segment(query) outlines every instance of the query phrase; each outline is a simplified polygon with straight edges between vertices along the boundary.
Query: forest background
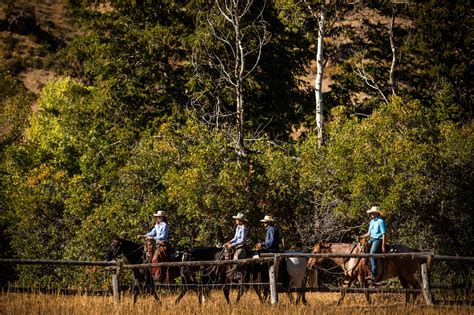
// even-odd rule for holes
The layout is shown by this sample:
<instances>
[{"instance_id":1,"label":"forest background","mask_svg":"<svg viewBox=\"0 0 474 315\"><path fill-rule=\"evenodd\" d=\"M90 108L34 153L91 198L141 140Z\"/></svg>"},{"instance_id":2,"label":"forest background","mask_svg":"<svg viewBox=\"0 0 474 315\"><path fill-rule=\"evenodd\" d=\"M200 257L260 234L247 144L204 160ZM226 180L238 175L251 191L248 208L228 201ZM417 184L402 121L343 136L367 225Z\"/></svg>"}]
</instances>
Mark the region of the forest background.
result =
<instances>
[{"instance_id":1,"label":"forest background","mask_svg":"<svg viewBox=\"0 0 474 315\"><path fill-rule=\"evenodd\" d=\"M308 249L318 240L351 242L368 228L367 208L379 204L388 225L390 242L447 255L472 256L473 210L474 147L472 93L473 22L470 1L316 1L280 0L254 1L239 21L239 34L223 16L224 4L233 1L114 1L103 3L73 0L69 2L44 1L43 5L9 1L1 6L0 26L3 53L0 62L0 256L8 258L102 260L114 234L131 239L152 229L154 211L165 210L169 216L172 243L177 247L221 244L234 235L232 216L242 211L249 219L251 245L265 238L260 219L267 214L275 216L285 248ZM2 284L15 280L28 285L103 285L103 275L92 269L68 270L50 267L2 268L0 279ZM316 60L321 12L325 16L323 60L324 70L322 89L324 138L317 132L315 93ZM453 264L439 264L433 275L439 278L462 274L472 278L472 269ZM233 44L240 35L245 51L242 76L238 76ZM32 88L27 73L43 73L42 84Z\"/></svg>"}]
</instances>

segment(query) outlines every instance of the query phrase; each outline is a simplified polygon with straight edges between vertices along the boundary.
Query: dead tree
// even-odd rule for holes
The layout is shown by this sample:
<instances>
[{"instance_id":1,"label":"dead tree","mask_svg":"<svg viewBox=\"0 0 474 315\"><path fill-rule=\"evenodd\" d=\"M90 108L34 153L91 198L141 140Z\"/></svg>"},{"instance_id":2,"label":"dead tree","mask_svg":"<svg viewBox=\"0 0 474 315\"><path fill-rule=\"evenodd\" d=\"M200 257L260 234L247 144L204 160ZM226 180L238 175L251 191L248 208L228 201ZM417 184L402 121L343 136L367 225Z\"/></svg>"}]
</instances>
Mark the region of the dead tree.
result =
<instances>
[{"instance_id":1,"label":"dead tree","mask_svg":"<svg viewBox=\"0 0 474 315\"><path fill-rule=\"evenodd\" d=\"M207 15L208 33L204 42L208 66L217 70L220 76L218 80L226 83L227 87L231 88L235 97L236 113L237 139L235 149L239 155L246 156L249 151L245 145L245 83L250 74L254 72L260 60L263 47L268 43L270 35L267 29L267 24L263 18L263 13L266 7L266 2L255 2L251 0L215 0L213 10ZM256 7L257 3L262 3L261 7Z\"/></svg>"}]
</instances>

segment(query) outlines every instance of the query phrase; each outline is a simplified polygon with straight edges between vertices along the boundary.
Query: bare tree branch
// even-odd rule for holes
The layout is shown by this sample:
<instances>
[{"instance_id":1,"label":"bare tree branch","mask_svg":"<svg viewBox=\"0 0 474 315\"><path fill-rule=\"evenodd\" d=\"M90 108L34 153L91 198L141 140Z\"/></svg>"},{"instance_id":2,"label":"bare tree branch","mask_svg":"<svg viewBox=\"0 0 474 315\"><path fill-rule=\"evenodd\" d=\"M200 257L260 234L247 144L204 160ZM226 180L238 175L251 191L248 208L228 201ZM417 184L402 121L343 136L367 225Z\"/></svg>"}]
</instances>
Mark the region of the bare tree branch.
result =
<instances>
[{"instance_id":1,"label":"bare tree branch","mask_svg":"<svg viewBox=\"0 0 474 315\"><path fill-rule=\"evenodd\" d=\"M356 75L357 75L365 81L368 86L375 90L379 92L379 93L387 104L389 103L386 97L380 88L375 80L370 74L366 72L364 64L364 56L362 55L359 62L354 63L355 68L353 68Z\"/></svg>"}]
</instances>

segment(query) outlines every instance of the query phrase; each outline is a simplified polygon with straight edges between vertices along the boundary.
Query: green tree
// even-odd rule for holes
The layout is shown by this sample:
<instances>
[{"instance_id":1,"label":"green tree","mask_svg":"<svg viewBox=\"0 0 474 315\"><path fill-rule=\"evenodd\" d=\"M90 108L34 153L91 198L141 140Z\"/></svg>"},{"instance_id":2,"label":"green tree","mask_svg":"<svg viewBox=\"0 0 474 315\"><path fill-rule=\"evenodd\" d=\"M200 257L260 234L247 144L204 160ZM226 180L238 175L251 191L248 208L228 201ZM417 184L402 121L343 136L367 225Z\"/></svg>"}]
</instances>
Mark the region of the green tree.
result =
<instances>
[{"instance_id":1,"label":"green tree","mask_svg":"<svg viewBox=\"0 0 474 315\"><path fill-rule=\"evenodd\" d=\"M0 257L7 258L14 254L10 245L10 236L6 231L9 225L7 213L10 201L6 192L8 186L7 181L8 177L8 173L3 162L5 154L9 147L16 145L21 138L22 132L26 125L28 115L31 109L32 98L20 84L18 83L7 69L3 56L0 55L0 163L0 194L3 198L0 198ZM0 282L3 283L12 278L13 272L11 266L5 266L0 273Z\"/></svg>"}]
</instances>

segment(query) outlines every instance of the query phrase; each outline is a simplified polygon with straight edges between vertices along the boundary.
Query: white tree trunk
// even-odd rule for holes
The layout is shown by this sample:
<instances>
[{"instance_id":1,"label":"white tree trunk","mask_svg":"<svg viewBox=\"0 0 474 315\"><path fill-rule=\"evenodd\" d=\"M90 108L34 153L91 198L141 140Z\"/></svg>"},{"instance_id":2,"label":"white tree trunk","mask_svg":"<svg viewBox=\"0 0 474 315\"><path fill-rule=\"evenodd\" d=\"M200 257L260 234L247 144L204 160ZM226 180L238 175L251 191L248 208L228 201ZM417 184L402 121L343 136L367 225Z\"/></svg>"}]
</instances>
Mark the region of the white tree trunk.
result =
<instances>
[{"instance_id":1,"label":"white tree trunk","mask_svg":"<svg viewBox=\"0 0 474 315\"><path fill-rule=\"evenodd\" d=\"M392 61L390 70L389 75L389 83L392 91L392 95L396 95L397 85L396 78L395 78L396 56L396 48L394 40L394 29L396 13L395 8L392 7L392 16L390 28L390 43L392 54Z\"/></svg>"},{"instance_id":2,"label":"white tree trunk","mask_svg":"<svg viewBox=\"0 0 474 315\"><path fill-rule=\"evenodd\" d=\"M324 33L324 27L325 19L324 10L322 9L320 14L318 34L318 41L316 61L317 63L317 70L315 78L315 88L316 110L316 119L318 139L319 145L323 145L324 141L323 115L323 105L322 90L323 70L324 66L323 61L323 55Z\"/></svg>"}]
</instances>

